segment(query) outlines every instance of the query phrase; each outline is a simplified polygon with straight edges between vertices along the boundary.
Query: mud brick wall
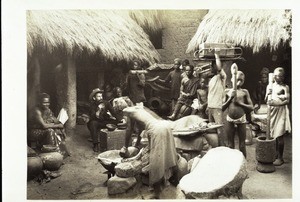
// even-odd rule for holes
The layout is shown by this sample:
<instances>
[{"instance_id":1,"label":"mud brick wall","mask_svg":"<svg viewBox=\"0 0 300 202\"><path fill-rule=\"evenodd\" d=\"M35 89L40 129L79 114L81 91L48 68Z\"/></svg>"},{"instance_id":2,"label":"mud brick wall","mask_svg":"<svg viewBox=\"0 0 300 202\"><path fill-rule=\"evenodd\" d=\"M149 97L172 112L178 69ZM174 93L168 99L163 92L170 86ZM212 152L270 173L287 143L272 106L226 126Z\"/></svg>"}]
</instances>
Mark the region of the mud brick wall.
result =
<instances>
[{"instance_id":1,"label":"mud brick wall","mask_svg":"<svg viewBox=\"0 0 300 202\"><path fill-rule=\"evenodd\" d=\"M173 63L175 58L188 59L192 62L193 54L186 54L186 50L189 42L192 38L196 32L198 27L201 20L205 15L209 11L201 9L197 10L166 10L164 14L163 22L162 43L162 49L157 49L161 56L161 63Z\"/></svg>"}]
</instances>

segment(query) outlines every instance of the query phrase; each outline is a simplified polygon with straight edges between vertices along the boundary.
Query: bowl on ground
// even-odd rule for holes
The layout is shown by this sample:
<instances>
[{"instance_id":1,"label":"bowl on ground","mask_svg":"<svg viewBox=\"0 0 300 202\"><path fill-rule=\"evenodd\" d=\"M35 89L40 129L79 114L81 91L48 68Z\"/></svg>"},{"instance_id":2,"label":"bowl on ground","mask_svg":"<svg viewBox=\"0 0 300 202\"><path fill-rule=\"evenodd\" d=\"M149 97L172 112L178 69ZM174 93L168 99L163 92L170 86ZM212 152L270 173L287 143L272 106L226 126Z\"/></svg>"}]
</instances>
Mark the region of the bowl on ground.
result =
<instances>
[{"instance_id":1,"label":"bowl on ground","mask_svg":"<svg viewBox=\"0 0 300 202\"><path fill-rule=\"evenodd\" d=\"M113 131L118 127L116 125L112 124L106 124L106 129L107 127L108 131Z\"/></svg>"}]
</instances>

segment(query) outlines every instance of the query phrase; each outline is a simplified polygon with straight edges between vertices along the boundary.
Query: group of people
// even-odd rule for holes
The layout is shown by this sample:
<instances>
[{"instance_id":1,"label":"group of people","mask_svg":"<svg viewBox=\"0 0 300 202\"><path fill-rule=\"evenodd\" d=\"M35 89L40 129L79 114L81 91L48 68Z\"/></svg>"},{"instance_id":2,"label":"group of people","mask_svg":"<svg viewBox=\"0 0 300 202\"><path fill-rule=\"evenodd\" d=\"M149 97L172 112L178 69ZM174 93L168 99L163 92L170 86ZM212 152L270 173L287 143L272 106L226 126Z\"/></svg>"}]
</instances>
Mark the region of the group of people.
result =
<instances>
[{"instance_id":1,"label":"group of people","mask_svg":"<svg viewBox=\"0 0 300 202\"><path fill-rule=\"evenodd\" d=\"M172 120L176 120L191 114L196 114L205 119L207 118L209 122L213 122L219 124L224 124L224 127L218 128L219 146L227 146L231 148L235 147L234 135L238 135L239 141L239 150L247 157L245 141L246 137L246 123L253 123L251 115L260 111L266 112L267 105L270 105L271 115L270 131L271 137L276 138L278 153L277 158L274 164L279 166L283 164L283 150L284 146L283 135L291 131L288 106L289 102L289 89L288 85L284 84L284 70L281 66L274 70L274 79L272 82L272 88L268 85L269 69L264 67L260 73L260 80L255 88L254 92L250 94L247 89L241 88L245 80L245 75L242 71L238 71L238 67L234 62L231 67L231 76L232 88L227 88L226 83L227 75L222 67L222 63L219 54L219 49L214 49L215 61L212 62L210 75L204 74L195 74L194 70L194 66L189 64L186 60L181 64L179 59L174 59L174 71L173 69L164 81L171 82L171 90L174 95L179 95L172 97L172 105L175 104L171 114L168 118ZM267 98L271 93L272 99ZM183 66L183 71L179 69Z\"/></svg>"},{"instance_id":2,"label":"group of people","mask_svg":"<svg viewBox=\"0 0 300 202\"><path fill-rule=\"evenodd\" d=\"M174 69L163 81L171 84L172 100L172 111L169 120L164 120L143 106L146 101L144 90L146 81L144 72L139 61L134 61L132 69L128 74L126 81L127 96L123 96L123 88L108 86L104 91L98 88L94 89L90 95L90 118L87 126L91 134L94 152L101 152L106 151L106 141L100 130L106 127L107 123L120 124L126 124L127 128L124 147L120 151L120 155L125 158L128 153L127 149L130 144L131 135L134 131L138 136L137 145L139 144L141 131L146 129L150 142L150 169L149 173L151 183L159 193L162 178L167 175L166 170L171 169L176 170L176 152L171 131L173 121L188 121L182 117L190 115L197 115L204 119L225 126L217 129L218 137L218 146L227 146L234 149L234 138L236 133L239 138L239 149L246 158L246 146L245 146L247 115L258 110L264 102L270 106L271 114L271 136L277 140L278 155L274 165L280 165L284 164L283 157L284 142L283 135L291 130L289 118L288 104L290 99L289 88L284 82L284 69L279 67L274 70L274 80L271 85L266 86L268 72L266 68L261 72L261 80L253 97L254 105L247 89L241 88L245 80L245 74L239 70L234 62L231 67L232 77L232 88L226 88L226 80L227 76L222 66L219 49L214 49L215 59L212 63L210 76L208 77L203 74L195 74L193 65L189 64L188 60L182 61L178 59L174 59ZM49 107L50 103L50 95L43 93L40 98L39 104L33 112L30 118L28 144L35 141L39 149L48 144L59 146L64 144L65 135L62 124L55 118ZM225 110L227 115L223 122L223 114ZM158 167L164 165L163 169Z\"/></svg>"}]
</instances>

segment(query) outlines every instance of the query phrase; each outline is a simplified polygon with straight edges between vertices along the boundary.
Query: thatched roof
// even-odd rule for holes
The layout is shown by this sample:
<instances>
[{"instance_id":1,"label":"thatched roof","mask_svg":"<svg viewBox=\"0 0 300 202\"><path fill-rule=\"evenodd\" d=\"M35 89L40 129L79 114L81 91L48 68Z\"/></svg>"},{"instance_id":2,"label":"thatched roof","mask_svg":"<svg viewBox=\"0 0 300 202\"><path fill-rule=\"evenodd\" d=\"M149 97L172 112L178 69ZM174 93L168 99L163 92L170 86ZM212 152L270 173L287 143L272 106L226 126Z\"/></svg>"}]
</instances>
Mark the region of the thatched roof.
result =
<instances>
[{"instance_id":1,"label":"thatched roof","mask_svg":"<svg viewBox=\"0 0 300 202\"><path fill-rule=\"evenodd\" d=\"M217 43L231 43L237 46L249 47L253 49L253 52L258 52L261 48L268 47L272 50L276 50L280 43L291 43L291 14L290 10L282 10L276 9L278 10L210 10L204 17L200 24L196 33L189 43L186 53L191 53L198 49L199 45L204 42Z\"/></svg>"},{"instance_id":2,"label":"thatched roof","mask_svg":"<svg viewBox=\"0 0 300 202\"><path fill-rule=\"evenodd\" d=\"M162 22L164 14L164 10L130 10L130 14L131 18L135 20L146 32L156 32L161 31L163 27L163 23Z\"/></svg>"},{"instance_id":3,"label":"thatched roof","mask_svg":"<svg viewBox=\"0 0 300 202\"><path fill-rule=\"evenodd\" d=\"M41 11L27 11L27 44L28 54L31 55L36 48L44 50L51 53L57 50L63 49L70 55L74 55L79 54L85 51L90 54L98 54L109 60L116 61L124 60L129 61L134 59L138 59L152 63L156 62L160 56L150 41L148 36L143 30L129 15L129 11L115 10L45 10Z\"/></svg>"}]
</instances>

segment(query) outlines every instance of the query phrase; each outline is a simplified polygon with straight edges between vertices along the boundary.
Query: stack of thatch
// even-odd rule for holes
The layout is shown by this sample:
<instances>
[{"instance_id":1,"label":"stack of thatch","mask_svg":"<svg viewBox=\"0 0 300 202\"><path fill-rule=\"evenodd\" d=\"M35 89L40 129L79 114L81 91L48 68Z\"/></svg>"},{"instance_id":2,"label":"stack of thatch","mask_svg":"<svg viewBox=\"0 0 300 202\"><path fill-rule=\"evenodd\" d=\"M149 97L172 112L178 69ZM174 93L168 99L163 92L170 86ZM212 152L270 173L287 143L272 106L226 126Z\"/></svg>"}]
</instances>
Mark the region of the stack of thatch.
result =
<instances>
[{"instance_id":1,"label":"stack of thatch","mask_svg":"<svg viewBox=\"0 0 300 202\"><path fill-rule=\"evenodd\" d=\"M196 33L188 45L187 53L193 52L198 49L200 44L205 42L210 43L231 43L237 46L249 47L253 49L253 52L257 52L264 47L270 47L271 50L276 50L281 43L291 43L291 10L282 10L276 9L278 10L210 10L200 23L200 24Z\"/></svg>"},{"instance_id":2,"label":"stack of thatch","mask_svg":"<svg viewBox=\"0 0 300 202\"><path fill-rule=\"evenodd\" d=\"M84 51L90 54L98 54L109 60L123 60L130 61L134 59L139 59L153 63L159 60L159 55L150 41L148 36L143 30L130 16L128 11L104 10L46 10L41 11L27 11L27 39L28 53L31 57L35 49L46 51L52 53L58 50L62 50L72 56L80 54Z\"/></svg>"}]
</instances>

